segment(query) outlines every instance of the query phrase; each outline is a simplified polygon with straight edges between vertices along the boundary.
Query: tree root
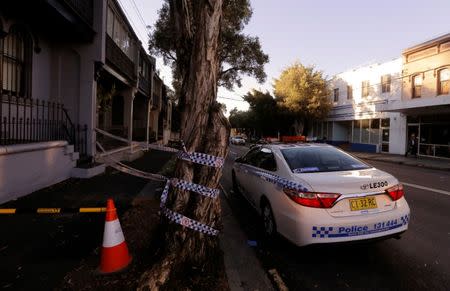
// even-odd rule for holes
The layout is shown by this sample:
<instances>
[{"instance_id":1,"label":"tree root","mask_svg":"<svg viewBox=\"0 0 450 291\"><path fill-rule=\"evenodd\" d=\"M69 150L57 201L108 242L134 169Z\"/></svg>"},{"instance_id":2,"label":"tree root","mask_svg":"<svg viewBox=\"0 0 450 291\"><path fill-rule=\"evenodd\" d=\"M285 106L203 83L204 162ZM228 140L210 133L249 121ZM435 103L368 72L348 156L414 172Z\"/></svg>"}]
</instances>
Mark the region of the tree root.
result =
<instances>
[{"instance_id":1,"label":"tree root","mask_svg":"<svg viewBox=\"0 0 450 291\"><path fill-rule=\"evenodd\" d=\"M172 272L176 269L176 265L182 263L179 258L176 254L172 253L164 257L158 262L154 264L152 268L144 273L141 277L138 286L137 290L142 291L150 291L158 290L166 284L170 278Z\"/></svg>"}]
</instances>

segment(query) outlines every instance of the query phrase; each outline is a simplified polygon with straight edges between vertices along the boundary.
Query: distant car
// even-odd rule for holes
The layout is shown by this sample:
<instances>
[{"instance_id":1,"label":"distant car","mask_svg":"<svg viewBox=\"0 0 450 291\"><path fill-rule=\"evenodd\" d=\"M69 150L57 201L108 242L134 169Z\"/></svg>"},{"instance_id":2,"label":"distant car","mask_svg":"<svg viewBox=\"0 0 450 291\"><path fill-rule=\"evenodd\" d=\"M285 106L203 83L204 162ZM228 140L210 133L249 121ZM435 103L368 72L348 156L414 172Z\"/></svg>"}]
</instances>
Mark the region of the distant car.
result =
<instances>
[{"instance_id":1,"label":"distant car","mask_svg":"<svg viewBox=\"0 0 450 291\"><path fill-rule=\"evenodd\" d=\"M397 237L408 229L410 210L404 195L403 187L396 178L365 163L339 149L326 144L304 143L306 144L270 144L257 146L251 149L242 157L236 160L232 170L232 179L235 192L240 192L261 215L265 233L272 236L277 232L299 246L320 243L331 243L382 238Z\"/></svg>"},{"instance_id":2,"label":"distant car","mask_svg":"<svg viewBox=\"0 0 450 291\"><path fill-rule=\"evenodd\" d=\"M231 138L231 143L237 145L245 145L246 142L244 138L239 136L236 136Z\"/></svg>"}]
</instances>

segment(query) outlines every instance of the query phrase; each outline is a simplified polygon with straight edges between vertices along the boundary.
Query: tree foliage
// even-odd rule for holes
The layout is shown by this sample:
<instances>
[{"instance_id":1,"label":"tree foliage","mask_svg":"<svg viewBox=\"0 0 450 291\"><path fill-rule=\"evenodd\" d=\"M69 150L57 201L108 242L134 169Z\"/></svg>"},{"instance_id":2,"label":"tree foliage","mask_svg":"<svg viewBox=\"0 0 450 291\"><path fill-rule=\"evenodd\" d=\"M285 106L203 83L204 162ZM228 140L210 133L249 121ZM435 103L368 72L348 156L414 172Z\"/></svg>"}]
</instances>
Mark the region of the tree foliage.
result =
<instances>
[{"instance_id":1,"label":"tree foliage","mask_svg":"<svg viewBox=\"0 0 450 291\"><path fill-rule=\"evenodd\" d=\"M289 67L282 72L279 78L275 80L274 87L274 92L277 97L278 104L293 113L304 119L306 118L321 119L325 118L331 109L332 105L329 98L330 94L327 84L322 72L317 70L312 66L306 67L299 63L296 63Z\"/></svg>"},{"instance_id":2,"label":"tree foliage","mask_svg":"<svg viewBox=\"0 0 450 291\"><path fill-rule=\"evenodd\" d=\"M218 85L231 90L236 84L240 88L243 74L254 77L261 83L265 81L266 77L264 70L264 66L269 60L268 55L263 52L258 37L250 36L242 32L246 24L247 25L252 15L252 10L249 0L224 0L223 5L223 16L221 26L221 42L219 45L219 58L220 68ZM180 54L176 54L176 45L174 41L176 36L172 18L170 12L169 0L166 0L159 12L159 17L152 30L149 36L149 45L150 53L159 56L163 57L165 64L172 65L174 76L174 87L177 91L182 81L179 79L183 76L178 70L176 65ZM195 7L195 0L193 4Z\"/></svg>"},{"instance_id":3,"label":"tree foliage","mask_svg":"<svg viewBox=\"0 0 450 291\"><path fill-rule=\"evenodd\" d=\"M253 90L244 96L244 100L250 104L248 111L240 111L235 108L230 111L229 121L232 127L244 129L247 134L256 138L267 136L277 136L278 133L283 134L290 134L290 126L294 119L294 115L285 109L278 106L275 98L268 92L262 92L257 90Z\"/></svg>"}]
</instances>

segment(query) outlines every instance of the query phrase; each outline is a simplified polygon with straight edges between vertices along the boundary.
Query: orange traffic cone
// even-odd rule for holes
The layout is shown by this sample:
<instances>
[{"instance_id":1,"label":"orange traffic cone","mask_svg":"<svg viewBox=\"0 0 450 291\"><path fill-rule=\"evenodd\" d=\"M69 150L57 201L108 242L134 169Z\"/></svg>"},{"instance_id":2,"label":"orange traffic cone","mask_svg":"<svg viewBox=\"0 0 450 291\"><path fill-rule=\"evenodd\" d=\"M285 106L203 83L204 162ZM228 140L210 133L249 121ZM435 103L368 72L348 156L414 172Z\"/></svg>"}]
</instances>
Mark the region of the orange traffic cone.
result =
<instances>
[{"instance_id":1,"label":"orange traffic cone","mask_svg":"<svg viewBox=\"0 0 450 291\"><path fill-rule=\"evenodd\" d=\"M106 216L103 239L103 244L101 254L100 273L110 273L119 271L128 266L132 259L129 253L116 211L113 200L111 199L107 199Z\"/></svg>"}]
</instances>

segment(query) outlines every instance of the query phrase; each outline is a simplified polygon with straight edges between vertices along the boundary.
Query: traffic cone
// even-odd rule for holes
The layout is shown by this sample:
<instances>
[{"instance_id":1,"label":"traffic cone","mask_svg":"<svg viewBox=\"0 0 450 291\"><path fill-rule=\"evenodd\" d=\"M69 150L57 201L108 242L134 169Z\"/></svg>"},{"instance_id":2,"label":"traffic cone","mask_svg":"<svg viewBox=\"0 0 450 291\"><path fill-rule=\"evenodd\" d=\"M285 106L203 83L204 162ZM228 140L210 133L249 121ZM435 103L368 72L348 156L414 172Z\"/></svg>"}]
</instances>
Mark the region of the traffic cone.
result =
<instances>
[{"instance_id":1,"label":"traffic cone","mask_svg":"<svg viewBox=\"0 0 450 291\"><path fill-rule=\"evenodd\" d=\"M102 250L101 253L100 272L104 274L116 272L121 270L128 266L132 259L129 253L117 214L112 198L107 200L105 225L104 229Z\"/></svg>"}]
</instances>

